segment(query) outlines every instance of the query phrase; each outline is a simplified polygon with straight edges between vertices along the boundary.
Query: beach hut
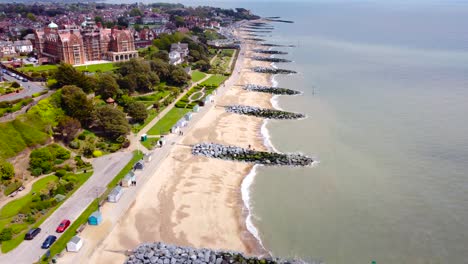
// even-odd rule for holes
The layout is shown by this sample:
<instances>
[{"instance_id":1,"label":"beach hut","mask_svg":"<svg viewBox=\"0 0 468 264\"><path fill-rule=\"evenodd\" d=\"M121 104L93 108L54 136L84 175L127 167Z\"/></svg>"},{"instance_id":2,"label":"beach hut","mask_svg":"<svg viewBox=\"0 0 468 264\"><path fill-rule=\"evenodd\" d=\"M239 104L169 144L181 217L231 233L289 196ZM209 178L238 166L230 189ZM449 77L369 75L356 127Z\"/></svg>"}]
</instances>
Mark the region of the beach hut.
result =
<instances>
[{"instance_id":1,"label":"beach hut","mask_svg":"<svg viewBox=\"0 0 468 264\"><path fill-rule=\"evenodd\" d=\"M158 146L161 147L166 143L165 137L164 139L163 137L159 139L157 143Z\"/></svg>"},{"instance_id":2,"label":"beach hut","mask_svg":"<svg viewBox=\"0 0 468 264\"><path fill-rule=\"evenodd\" d=\"M180 119L177 123L179 126L180 127L185 127L189 124L188 123L185 119L186 118L184 118Z\"/></svg>"},{"instance_id":3,"label":"beach hut","mask_svg":"<svg viewBox=\"0 0 468 264\"><path fill-rule=\"evenodd\" d=\"M147 134L142 134L144 135L141 135L140 141L144 142L145 141L147 140Z\"/></svg>"},{"instance_id":4,"label":"beach hut","mask_svg":"<svg viewBox=\"0 0 468 264\"><path fill-rule=\"evenodd\" d=\"M213 96L209 95L205 97L204 102L205 104L209 103L212 99L212 97Z\"/></svg>"},{"instance_id":5,"label":"beach hut","mask_svg":"<svg viewBox=\"0 0 468 264\"><path fill-rule=\"evenodd\" d=\"M171 129L170 131L171 133L178 134L180 132L180 128L178 124L175 124Z\"/></svg>"},{"instance_id":6,"label":"beach hut","mask_svg":"<svg viewBox=\"0 0 468 264\"><path fill-rule=\"evenodd\" d=\"M123 188L119 186L117 186L112 190L108 196L108 201L110 202L117 203L119 199L120 199L123 194Z\"/></svg>"},{"instance_id":7,"label":"beach hut","mask_svg":"<svg viewBox=\"0 0 468 264\"><path fill-rule=\"evenodd\" d=\"M150 162L152 159L152 153L147 153L145 154L144 155L144 161L146 162Z\"/></svg>"},{"instance_id":8,"label":"beach hut","mask_svg":"<svg viewBox=\"0 0 468 264\"><path fill-rule=\"evenodd\" d=\"M95 211L89 216L88 220L88 224L91 225L99 225L102 221L102 215L100 211Z\"/></svg>"},{"instance_id":9,"label":"beach hut","mask_svg":"<svg viewBox=\"0 0 468 264\"><path fill-rule=\"evenodd\" d=\"M122 182L122 185L120 186L127 187L131 186L131 179L132 175L128 174L126 174L122 180L121 184Z\"/></svg>"},{"instance_id":10,"label":"beach hut","mask_svg":"<svg viewBox=\"0 0 468 264\"><path fill-rule=\"evenodd\" d=\"M143 170L144 168L144 164L141 160L137 162L136 162L133 167L133 170L138 170L136 169L140 170Z\"/></svg>"},{"instance_id":11,"label":"beach hut","mask_svg":"<svg viewBox=\"0 0 468 264\"><path fill-rule=\"evenodd\" d=\"M187 113L184 117L184 118L186 121L190 121L192 118L193 113L191 112Z\"/></svg>"},{"instance_id":12,"label":"beach hut","mask_svg":"<svg viewBox=\"0 0 468 264\"><path fill-rule=\"evenodd\" d=\"M81 237L75 236L71 238L71 240L67 243L66 247L68 252L78 252L81 248L83 245L83 240Z\"/></svg>"},{"instance_id":13,"label":"beach hut","mask_svg":"<svg viewBox=\"0 0 468 264\"><path fill-rule=\"evenodd\" d=\"M200 110L200 106L199 105L195 105L193 109L194 112L199 112Z\"/></svg>"}]
</instances>

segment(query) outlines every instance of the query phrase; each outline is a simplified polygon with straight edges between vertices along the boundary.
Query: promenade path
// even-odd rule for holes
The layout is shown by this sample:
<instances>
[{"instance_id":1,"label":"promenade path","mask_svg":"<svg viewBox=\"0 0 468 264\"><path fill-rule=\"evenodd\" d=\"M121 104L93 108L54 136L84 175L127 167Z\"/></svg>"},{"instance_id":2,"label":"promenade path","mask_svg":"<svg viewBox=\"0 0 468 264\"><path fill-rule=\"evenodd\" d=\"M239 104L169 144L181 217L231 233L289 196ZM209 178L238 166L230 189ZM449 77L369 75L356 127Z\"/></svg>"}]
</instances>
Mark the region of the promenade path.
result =
<instances>
[{"instance_id":1,"label":"promenade path","mask_svg":"<svg viewBox=\"0 0 468 264\"><path fill-rule=\"evenodd\" d=\"M0 255L0 263L4 264L15 263L32 263L38 261L40 257L46 253L46 249L40 249L43 242L48 235L53 235L60 237L61 234L55 232L56 227L64 219L68 219L72 221L76 220L87 207L95 200L97 196L103 193L106 189L107 185L132 158L132 154L125 152L118 152L95 159L92 161L94 172L92 176L70 197L51 215L40 225L41 233L32 240L25 240L16 248L8 253ZM87 263L85 262L77 262L80 263Z\"/></svg>"},{"instance_id":2,"label":"promenade path","mask_svg":"<svg viewBox=\"0 0 468 264\"><path fill-rule=\"evenodd\" d=\"M58 259L58 263L87 263L94 252L103 250L112 251L115 249L102 248L103 243L106 238L112 231L125 213L131 206L134 202L139 191L154 174L174 147L189 147L178 144L183 140L183 136L172 134L166 136L166 144L161 148L151 151L144 151L151 153L152 160L148 162L143 170L136 172L137 186L132 186L125 189L124 193L118 203L107 203L101 208L104 220L99 226L87 226L80 235L85 241L81 250L76 253L70 253L66 252L63 257ZM242 69L244 59L245 45L242 43L240 53L230 78L226 80L225 84L218 88L216 97L222 97L229 88L237 84L239 79L239 74ZM217 106L213 103L209 103L204 107L200 108L200 112L194 114L192 119L189 123L183 130L185 132L192 130L198 121L202 119L209 110ZM148 130L160 119L151 121L138 135L144 134ZM167 112L176 104L174 102L171 106L166 108ZM123 254L123 251L117 251L116 254ZM161 112L161 116L165 115Z\"/></svg>"}]
</instances>

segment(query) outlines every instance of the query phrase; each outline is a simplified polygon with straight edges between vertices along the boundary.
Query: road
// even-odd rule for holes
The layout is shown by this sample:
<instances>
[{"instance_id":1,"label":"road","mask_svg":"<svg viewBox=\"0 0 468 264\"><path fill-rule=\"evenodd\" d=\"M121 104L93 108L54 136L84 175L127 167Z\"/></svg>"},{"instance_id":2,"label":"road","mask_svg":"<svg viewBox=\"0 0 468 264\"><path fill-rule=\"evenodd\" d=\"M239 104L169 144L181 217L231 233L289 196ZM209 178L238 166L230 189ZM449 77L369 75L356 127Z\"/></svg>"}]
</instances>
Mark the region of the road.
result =
<instances>
[{"instance_id":1,"label":"road","mask_svg":"<svg viewBox=\"0 0 468 264\"><path fill-rule=\"evenodd\" d=\"M67 253L62 257L58 259L58 263L86 263L90 258L95 250L107 250L99 247L110 233L115 226L122 218L125 213L130 207L135 200L138 192L152 176L169 154L174 147L184 147L179 144L185 137L174 134L165 135L166 143L162 148L158 148L152 152L152 160L146 164L144 170L138 171L136 173L138 184L134 187L125 188L124 193L118 203L106 203L102 209L104 218L107 223L96 226L88 226L80 235L85 241L80 251L76 253ZM225 83L217 89L217 98L222 97L230 88L238 83L243 64L246 45L242 43L241 49L231 77ZM184 132L190 131L196 126L197 122L203 118L209 110L217 106L209 102L205 107L200 108L200 112L194 114L192 119L189 123L187 127L183 128ZM149 125L144 128L141 133L152 127ZM147 152L144 147L140 147ZM166 109L169 110L171 106Z\"/></svg>"},{"instance_id":2,"label":"road","mask_svg":"<svg viewBox=\"0 0 468 264\"><path fill-rule=\"evenodd\" d=\"M31 96L36 93L43 91L45 88L38 83L32 82L24 82L20 81L13 77L3 73L3 77L8 81L15 81L19 83L24 89L21 92L17 93L13 93L1 96L0 97L0 101L9 101L22 98L29 96Z\"/></svg>"},{"instance_id":3,"label":"road","mask_svg":"<svg viewBox=\"0 0 468 264\"><path fill-rule=\"evenodd\" d=\"M106 189L107 185L132 158L132 153L124 152L117 152L119 153L110 154L92 161L94 172L92 176L69 198L50 216L44 222L40 227L42 230L40 234L30 241L25 240L15 249L9 253L0 255L0 263L8 264L13 263L23 264L37 262L39 258L45 254L47 250L41 248L42 243L48 235L53 235L60 237L61 234L56 233L55 230L59 223L64 219L68 219L72 221L76 220L87 207L95 200L97 196L103 193Z\"/></svg>"}]
</instances>

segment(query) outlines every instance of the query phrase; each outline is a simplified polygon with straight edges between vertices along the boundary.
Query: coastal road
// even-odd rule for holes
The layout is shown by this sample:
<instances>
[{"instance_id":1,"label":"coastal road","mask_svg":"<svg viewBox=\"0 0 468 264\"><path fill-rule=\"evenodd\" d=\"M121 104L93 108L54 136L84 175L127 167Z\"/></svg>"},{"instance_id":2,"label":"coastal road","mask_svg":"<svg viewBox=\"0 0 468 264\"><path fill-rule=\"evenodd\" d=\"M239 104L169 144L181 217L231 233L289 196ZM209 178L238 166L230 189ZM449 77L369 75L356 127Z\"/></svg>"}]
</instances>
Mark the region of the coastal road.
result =
<instances>
[{"instance_id":1,"label":"coastal road","mask_svg":"<svg viewBox=\"0 0 468 264\"><path fill-rule=\"evenodd\" d=\"M15 249L9 253L0 255L0 263L32 263L38 261L40 257L44 255L47 250L41 248L42 243L48 235L53 235L60 237L61 234L56 233L55 230L59 223L64 219L68 219L72 221L76 220L87 207L95 200L97 196L103 193L106 189L107 185L132 158L132 153L124 152L117 152L119 153L110 154L92 161L94 172L92 176L69 198L51 215L44 221L40 227L42 229L41 233L32 240L25 240Z\"/></svg>"},{"instance_id":2,"label":"coastal road","mask_svg":"<svg viewBox=\"0 0 468 264\"><path fill-rule=\"evenodd\" d=\"M23 88L22 92L17 93L13 93L1 96L0 97L0 101L9 101L18 99L33 95L34 94L42 91L46 88L38 84L40 83L30 82L24 82L20 81L13 77L6 74L3 74L3 76L6 80L11 82L14 81L18 82Z\"/></svg>"},{"instance_id":3,"label":"coastal road","mask_svg":"<svg viewBox=\"0 0 468 264\"><path fill-rule=\"evenodd\" d=\"M183 140L184 136L171 134L166 137L166 143L162 148L158 148L152 152L152 160L146 164L144 170L140 171L136 171L137 182L137 186L133 186L125 189L124 193L118 203L106 203L102 210L105 214L104 217L107 223L99 226L88 226L80 235L85 241L81 250L76 253L65 253L64 256L58 259L58 263L87 263L90 259L93 253L97 250L108 250L110 249L100 248L106 238L122 218L125 213L131 206L140 190L151 177L155 177L154 172L158 169L174 147L182 147L178 144ZM216 98L222 97L233 85L237 84L243 64L246 45L242 43L241 49L232 74L230 78L226 81L224 85L218 88ZM195 127L196 123L204 117L216 105L209 102L206 106L201 108L199 112L194 114L192 119L187 126L182 130L186 133Z\"/></svg>"}]
</instances>

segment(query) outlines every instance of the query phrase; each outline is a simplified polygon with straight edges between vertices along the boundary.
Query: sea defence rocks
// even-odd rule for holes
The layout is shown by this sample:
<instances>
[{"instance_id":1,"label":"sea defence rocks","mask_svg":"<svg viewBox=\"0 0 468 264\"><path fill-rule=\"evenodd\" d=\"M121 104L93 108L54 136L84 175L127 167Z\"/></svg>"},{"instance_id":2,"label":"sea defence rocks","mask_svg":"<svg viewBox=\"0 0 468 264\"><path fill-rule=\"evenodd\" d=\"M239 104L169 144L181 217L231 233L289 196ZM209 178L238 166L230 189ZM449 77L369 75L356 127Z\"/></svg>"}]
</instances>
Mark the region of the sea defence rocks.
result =
<instances>
[{"instance_id":1,"label":"sea defence rocks","mask_svg":"<svg viewBox=\"0 0 468 264\"><path fill-rule=\"evenodd\" d=\"M271 30L262 30L246 29L241 29L246 32L259 33L270 33L273 31Z\"/></svg>"},{"instance_id":2,"label":"sea defence rocks","mask_svg":"<svg viewBox=\"0 0 468 264\"><path fill-rule=\"evenodd\" d=\"M258 85L252 84L248 84L244 86L244 89L250 91L260 92L278 95L297 95L302 93L300 92L295 90L284 88L265 86Z\"/></svg>"},{"instance_id":3,"label":"sea defence rocks","mask_svg":"<svg viewBox=\"0 0 468 264\"><path fill-rule=\"evenodd\" d=\"M274 22L289 23L294 23L294 21L287 20L275 19L266 19L267 21Z\"/></svg>"},{"instance_id":4,"label":"sea defence rocks","mask_svg":"<svg viewBox=\"0 0 468 264\"><path fill-rule=\"evenodd\" d=\"M286 63L293 62L290 60L279 58L264 57L258 56L253 56L252 59L255 60L260 61L273 62L282 63Z\"/></svg>"},{"instance_id":5,"label":"sea defence rocks","mask_svg":"<svg viewBox=\"0 0 468 264\"><path fill-rule=\"evenodd\" d=\"M305 115L299 113L295 113L278 110L272 109L267 109L249 106L239 105L233 105L229 106L225 106L226 112L244 115L256 116L257 117L269 119L284 119L282 120L291 119L296 119L305 118Z\"/></svg>"},{"instance_id":6,"label":"sea defence rocks","mask_svg":"<svg viewBox=\"0 0 468 264\"><path fill-rule=\"evenodd\" d=\"M242 148L235 146L228 146L212 143L200 143L192 147L192 154L195 155L226 160L239 161L259 164L271 166L310 166L313 162L312 158L306 156L301 154L287 154L271 152L258 151Z\"/></svg>"},{"instance_id":7,"label":"sea defence rocks","mask_svg":"<svg viewBox=\"0 0 468 264\"><path fill-rule=\"evenodd\" d=\"M202 264L216 264L239 263L270 264L276 263L280 264L284 264L288 263L293 264L305 263L306 262L293 260L292 261L275 258L263 258L247 256L239 252L227 251L220 251L208 249L198 249L187 247L175 246L158 242L156 243L148 243L142 244L129 256L125 262L125 264Z\"/></svg>"},{"instance_id":8,"label":"sea defence rocks","mask_svg":"<svg viewBox=\"0 0 468 264\"><path fill-rule=\"evenodd\" d=\"M245 40L256 41L260 41L258 42L265 41L265 39L257 38L245 38Z\"/></svg>"},{"instance_id":9,"label":"sea defence rocks","mask_svg":"<svg viewBox=\"0 0 468 264\"><path fill-rule=\"evenodd\" d=\"M258 44L261 46L272 47L295 47L295 45L283 45L279 44L263 43Z\"/></svg>"},{"instance_id":10,"label":"sea defence rocks","mask_svg":"<svg viewBox=\"0 0 468 264\"><path fill-rule=\"evenodd\" d=\"M271 68L261 67L256 67L252 68L253 71L259 73L276 74L293 74L298 72L290 70L282 69Z\"/></svg>"},{"instance_id":11,"label":"sea defence rocks","mask_svg":"<svg viewBox=\"0 0 468 264\"><path fill-rule=\"evenodd\" d=\"M273 50L267 50L257 49L253 49L254 52L259 53L265 54L278 55L284 55L288 54L288 52Z\"/></svg>"}]
</instances>

